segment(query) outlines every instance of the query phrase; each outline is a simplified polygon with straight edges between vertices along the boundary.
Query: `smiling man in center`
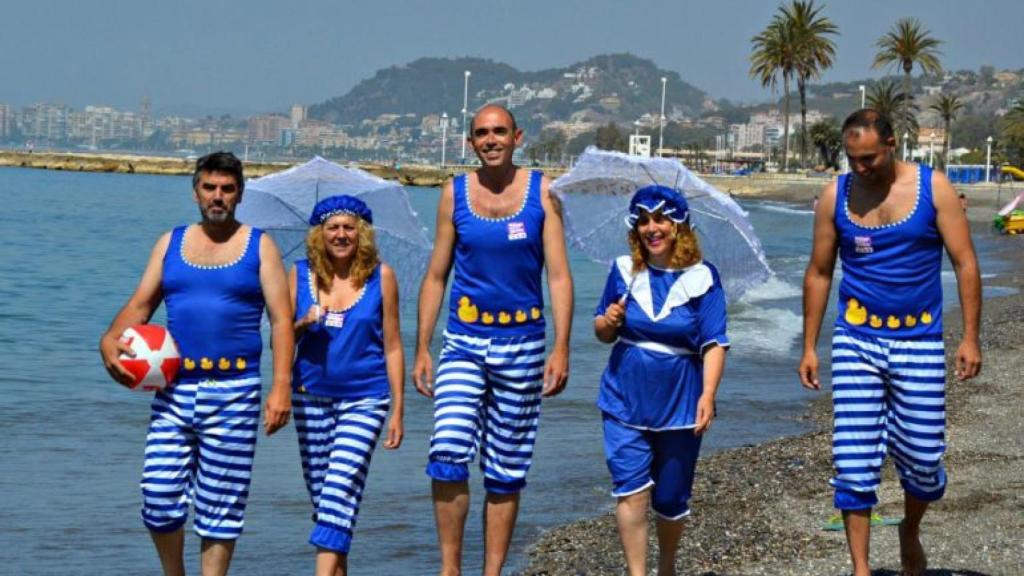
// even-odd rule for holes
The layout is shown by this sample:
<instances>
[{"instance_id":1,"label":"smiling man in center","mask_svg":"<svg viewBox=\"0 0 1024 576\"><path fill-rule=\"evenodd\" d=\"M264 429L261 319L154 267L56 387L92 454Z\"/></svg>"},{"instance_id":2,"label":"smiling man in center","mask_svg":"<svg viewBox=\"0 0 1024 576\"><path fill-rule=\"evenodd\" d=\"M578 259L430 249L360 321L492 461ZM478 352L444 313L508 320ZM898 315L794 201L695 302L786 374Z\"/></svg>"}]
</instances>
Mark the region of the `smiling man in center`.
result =
<instances>
[{"instance_id":1,"label":"smiling man in center","mask_svg":"<svg viewBox=\"0 0 1024 576\"><path fill-rule=\"evenodd\" d=\"M475 114L468 139L482 166L474 172L460 175L445 184L439 204L433 253L420 291L417 340L413 378L418 391L434 400L434 428L426 473L432 478L434 507L442 560L441 575L461 574L462 539L469 507L468 467L478 448L487 493L484 517L486 549L484 575L499 576L506 558L518 512L520 491L525 487L535 441L542 396L558 395L568 380L569 337L573 305L573 287L567 259L560 206L549 190L549 181L541 172L524 170L513 164L513 155L523 136L511 113L503 107L488 104ZM451 266L456 270L449 299L450 309L435 383L429 349ZM541 276L546 267L555 326L554 348L545 363L545 323Z\"/></svg>"}]
</instances>

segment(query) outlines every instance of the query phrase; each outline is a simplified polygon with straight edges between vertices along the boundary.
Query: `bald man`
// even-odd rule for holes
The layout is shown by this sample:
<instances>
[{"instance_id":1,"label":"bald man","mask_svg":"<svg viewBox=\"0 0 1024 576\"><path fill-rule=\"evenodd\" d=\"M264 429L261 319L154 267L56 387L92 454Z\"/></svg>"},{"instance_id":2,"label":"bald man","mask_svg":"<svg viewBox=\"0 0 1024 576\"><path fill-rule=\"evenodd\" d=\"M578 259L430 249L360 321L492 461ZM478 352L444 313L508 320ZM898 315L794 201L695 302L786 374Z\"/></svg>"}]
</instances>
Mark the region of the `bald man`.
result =
<instances>
[{"instance_id":1,"label":"bald man","mask_svg":"<svg viewBox=\"0 0 1024 576\"><path fill-rule=\"evenodd\" d=\"M573 288L567 260L560 206L549 191L549 180L539 171L524 170L513 164L513 155L523 136L509 110L490 104L474 115L468 139L482 166L474 172L460 175L445 184L438 209L435 241L429 267L420 290L417 345L413 377L418 392L434 399L435 422L426 474L431 477L443 575L460 575L463 534L469 506L468 469L479 447L485 490L485 575L498 576L506 559L535 442L542 396L555 396L563 390L568 378L569 337L573 305ZM435 381L429 349L451 266L455 269L449 300L449 313ZM555 330L554 347L545 362L545 320L541 276L546 266Z\"/></svg>"}]
</instances>

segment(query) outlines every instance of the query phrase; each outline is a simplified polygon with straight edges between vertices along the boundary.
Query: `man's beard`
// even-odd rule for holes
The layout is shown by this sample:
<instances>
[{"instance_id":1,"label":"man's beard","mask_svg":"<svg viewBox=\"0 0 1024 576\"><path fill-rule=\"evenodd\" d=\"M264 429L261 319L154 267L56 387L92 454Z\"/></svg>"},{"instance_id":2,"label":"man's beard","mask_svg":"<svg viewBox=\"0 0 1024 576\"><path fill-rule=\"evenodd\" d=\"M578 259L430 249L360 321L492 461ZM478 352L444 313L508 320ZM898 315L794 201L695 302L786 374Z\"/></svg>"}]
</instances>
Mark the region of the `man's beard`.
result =
<instances>
[{"instance_id":1,"label":"man's beard","mask_svg":"<svg viewBox=\"0 0 1024 576\"><path fill-rule=\"evenodd\" d=\"M209 207L206 211L200 211L204 221L214 224L222 224L228 221L232 218L232 213L222 206L218 206L222 210L217 213L213 213Z\"/></svg>"}]
</instances>

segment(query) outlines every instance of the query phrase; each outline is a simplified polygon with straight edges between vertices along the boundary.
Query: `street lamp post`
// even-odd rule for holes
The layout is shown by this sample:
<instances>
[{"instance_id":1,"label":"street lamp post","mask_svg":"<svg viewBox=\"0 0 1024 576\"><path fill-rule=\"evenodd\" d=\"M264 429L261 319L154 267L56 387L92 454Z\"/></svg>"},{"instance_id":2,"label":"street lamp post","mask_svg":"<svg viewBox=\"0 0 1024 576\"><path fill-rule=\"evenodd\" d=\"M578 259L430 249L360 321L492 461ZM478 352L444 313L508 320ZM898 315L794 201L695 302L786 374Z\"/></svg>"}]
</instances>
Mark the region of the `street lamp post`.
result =
<instances>
[{"instance_id":1,"label":"street lamp post","mask_svg":"<svg viewBox=\"0 0 1024 576\"><path fill-rule=\"evenodd\" d=\"M907 145L909 137L909 133L904 131L904 135L902 146L902 159L904 162L907 161L908 148Z\"/></svg>"},{"instance_id":2,"label":"street lamp post","mask_svg":"<svg viewBox=\"0 0 1024 576\"><path fill-rule=\"evenodd\" d=\"M466 164L466 119L468 108L468 82L471 75L471 71L467 70L464 73L464 99L463 106L461 111L462 115L462 149L461 154L462 164Z\"/></svg>"},{"instance_id":3,"label":"street lamp post","mask_svg":"<svg viewBox=\"0 0 1024 576\"><path fill-rule=\"evenodd\" d=\"M446 112L442 114L440 124L442 131L442 139L441 162L441 168L444 168L446 163L446 154L447 134L447 130L449 122L448 116Z\"/></svg>"},{"instance_id":4,"label":"street lamp post","mask_svg":"<svg viewBox=\"0 0 1024 576\"><path fill-rule=\"evenodd\" d=\"M993 140L992 136L988 136L986 140L987 147L986 158L985 181L988 182L990 181L991 157L991 151Z\"/></svg>"},{"instance_id":5,"label":"street lamp post","mask_svg":"<svg viewBox=\"0 0 1024 576\"><path fill-rule=\"evenodd\" d=\"M934 131L929 134L929 166L934 166L933 157L934 159L934 149L933 151L934 145L935 133Z\"/></svg>"},{"instance_id":6,"label":"street lamp post","mask_svg":"<svg viewBox=\"0 0 1024 576\"><path fill-rule=\"evenodd\" d=\"M661 103L659 121L659 137L658 156L662 156L663 140L663 131L665 120L665 106L667 77L661 77L662 90L661 93Z\"/></svg>"},{"instance_id":7,"label":"street lamp post","mask_svg":"<svg viewBox=\"0 0 1024 576\"><path fill-rule=\"evenodd\" d=\"M861 109L865 108L866 100L866 89L865 85L861 84L863 85L859 85L860 96L861 100Z\"/></svg>"}]
</instances>

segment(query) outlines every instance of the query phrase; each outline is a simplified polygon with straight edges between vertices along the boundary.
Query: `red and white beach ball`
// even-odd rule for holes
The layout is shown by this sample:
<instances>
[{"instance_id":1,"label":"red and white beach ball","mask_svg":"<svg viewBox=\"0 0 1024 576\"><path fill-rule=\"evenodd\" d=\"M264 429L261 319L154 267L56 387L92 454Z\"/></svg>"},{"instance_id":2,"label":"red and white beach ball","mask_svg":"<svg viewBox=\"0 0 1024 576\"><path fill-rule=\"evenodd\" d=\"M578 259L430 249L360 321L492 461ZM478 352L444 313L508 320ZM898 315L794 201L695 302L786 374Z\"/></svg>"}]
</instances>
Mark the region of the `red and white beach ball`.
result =
<instances>
[{"instance_id":1,"label":"red and white beach ball","mask_svg":"<svg viewBox=\"0 0 1024 576\"><path fill-rule=\"evenodd\" d=\"M133 358L122 354L119 359L121 363L134 377L134 383L131 388L138 391L156 391L172 386L182 360L177 347L169 332L162 326L151 324L131 326L123 332L120 339L129 345L135 354Z\"/></svg>"}]
</instances>

